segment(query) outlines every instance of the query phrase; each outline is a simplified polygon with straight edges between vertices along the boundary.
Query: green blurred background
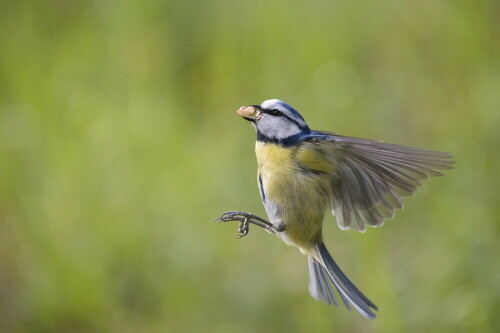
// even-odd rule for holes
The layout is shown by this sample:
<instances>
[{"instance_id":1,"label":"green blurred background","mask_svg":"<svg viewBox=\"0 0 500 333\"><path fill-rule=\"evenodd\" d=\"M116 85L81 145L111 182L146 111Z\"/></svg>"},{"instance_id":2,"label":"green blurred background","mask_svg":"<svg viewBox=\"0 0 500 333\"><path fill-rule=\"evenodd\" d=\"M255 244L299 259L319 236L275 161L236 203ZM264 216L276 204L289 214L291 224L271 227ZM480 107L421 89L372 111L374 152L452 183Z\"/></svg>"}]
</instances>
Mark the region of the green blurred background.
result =
<instances>
[{"instance_id":1,"label":"green blurred background","mask_svg":"<svg viewBox=\"0 0 500 333\"><path fill-rule=\"evenodd\" d=\"M0 1L0 332L485 332L499 330L500 288L499 203L500 83L500 5L498 1L255 1L62 1L20 1ZM255 227L245 239L235 240L237 224L216 225L211 221L225 210L240 209L264 215L257 188L253 128L234 114L238 106L258 103L269 98L281 98L299 109L312 128L455 153L457 164L445 177L430 180L416 196L406 200L406 209L382 227L365 233L341 232L330 215L325 222L327 244L344 272L380 307L379 318L370 322L354 312L325 305L309 297L307 258Z\"/></svg>"}]
</instances>

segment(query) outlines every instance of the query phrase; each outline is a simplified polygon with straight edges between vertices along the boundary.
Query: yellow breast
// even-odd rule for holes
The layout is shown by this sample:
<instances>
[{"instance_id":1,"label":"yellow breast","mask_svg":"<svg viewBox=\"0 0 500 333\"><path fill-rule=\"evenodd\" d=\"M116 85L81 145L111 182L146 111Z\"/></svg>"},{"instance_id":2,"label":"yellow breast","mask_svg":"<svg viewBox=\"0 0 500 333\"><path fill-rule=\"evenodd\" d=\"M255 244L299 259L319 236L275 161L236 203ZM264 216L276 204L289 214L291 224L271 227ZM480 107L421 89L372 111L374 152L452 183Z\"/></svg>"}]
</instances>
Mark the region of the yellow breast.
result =
<instances>
[{"instance_id":1,"label":"yellow breast","mask_svg":"<svg viewBox=\"0 0 500 333\"><path fill-rule=\"evenodd\" d=\"M289 199L289 197L282 194L287 191L295 187L296 180L297 168L292 158L294 153L294 149L288 149L274 144L259 142L256 143L256 155L258 164L259 174L262 180L262 183L265 190L266 197L275 203L286 207Z\"/></svg>"},{"instance_id":2,"label":"yellow breast","mask_svg":"<svg viewBox=\"0 0 500 333\"><path fill-rule=\"evenodd\" d=\"M256 153L260 175L265 192L266 199L280 207L280 216L276 217L285 223L286 228L284 240L303 249L307 249L313 241L320 237L323 217L328 200L328 183L322 175L310 171L314 169L322 169L313 171L326 171L330 166L315 158L314 152L302 152L299 147L283 147L270 143L256 142Z\"/></svg>"},{"instance_id":3,"label":"yellow breast","mask_svg":"<svg viewBox=\"0 0 500 333\"><path fill-rule=\"evenodd\" d=\"M256 146L256 154L259 170L262 169L267 172L286 175L293 169L295 168L292 158L295 149L291 148L289 149L273 144L257 141Z\"/></svg>"}]
</instances>

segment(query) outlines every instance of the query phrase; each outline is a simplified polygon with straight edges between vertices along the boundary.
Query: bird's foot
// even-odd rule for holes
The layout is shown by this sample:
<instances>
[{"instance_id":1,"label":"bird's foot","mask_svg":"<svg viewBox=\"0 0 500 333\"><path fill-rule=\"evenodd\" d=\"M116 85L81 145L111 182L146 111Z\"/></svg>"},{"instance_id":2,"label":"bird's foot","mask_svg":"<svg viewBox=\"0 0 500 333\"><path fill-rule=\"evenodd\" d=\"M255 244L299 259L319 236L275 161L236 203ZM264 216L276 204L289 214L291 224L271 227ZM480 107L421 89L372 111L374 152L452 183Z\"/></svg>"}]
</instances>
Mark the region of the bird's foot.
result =
<instances>
[{"instance_id":1,"label":"bird's foot","mask_svg":"<svg viewBox=\"0 0 500 333\"><path fill-rule=\"evenodd\" d=\"M238 239L243 237L247 235L249 231L249 223L253 224L263 228L270 233L281 232L285 230L285 225L281 222L272 223L251 213L242 211L229 211L224 213L214 221L218 223L225 222L236 221L240 223L238 231L239 235L237 237Z\"/></svg>"}]
</instances>

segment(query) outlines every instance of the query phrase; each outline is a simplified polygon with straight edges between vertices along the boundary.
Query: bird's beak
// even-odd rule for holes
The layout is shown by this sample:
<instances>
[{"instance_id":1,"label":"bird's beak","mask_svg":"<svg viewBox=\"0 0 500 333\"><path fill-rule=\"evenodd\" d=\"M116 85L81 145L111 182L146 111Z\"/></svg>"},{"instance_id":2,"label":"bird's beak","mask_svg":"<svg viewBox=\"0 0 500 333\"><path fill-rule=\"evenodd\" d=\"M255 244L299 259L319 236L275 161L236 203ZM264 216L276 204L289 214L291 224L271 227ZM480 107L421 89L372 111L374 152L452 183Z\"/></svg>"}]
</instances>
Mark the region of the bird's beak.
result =
<instances>
[{"instance_id":1,"label":"bird's beak","mask_svg":"<svg viewBox=\"0 0 500 333\"><path fill-rule=\"evenodd\" d=\"M260 106L256 105L252 105L250 106L244 106L240 107L237 111L237 114L244 118L246 120L253 122L255 122L260 119L261 115L261 111L259 110Z\"/></svg>"}]
</instances>

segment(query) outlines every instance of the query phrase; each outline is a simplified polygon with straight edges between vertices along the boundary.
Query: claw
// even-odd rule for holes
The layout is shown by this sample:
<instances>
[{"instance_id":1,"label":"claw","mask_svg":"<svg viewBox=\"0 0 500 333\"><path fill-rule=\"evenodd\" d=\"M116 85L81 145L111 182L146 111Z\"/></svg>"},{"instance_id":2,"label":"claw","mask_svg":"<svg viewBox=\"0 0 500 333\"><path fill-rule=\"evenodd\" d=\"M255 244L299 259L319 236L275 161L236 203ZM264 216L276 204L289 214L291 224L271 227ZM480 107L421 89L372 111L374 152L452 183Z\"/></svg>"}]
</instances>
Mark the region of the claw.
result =
<instances>
[{"instance_id":1,"label":"claw","mask_svg":"<svg viewBox=\"0 0 500 333\"><path fill-rule=\"evenodd\" d=\"M245 220L240 221L240 225L238 231L239 235L235 238L239 239L247 235L249 231L249 227L248 218L243 219Z\"/></svg>"},{"instance_id":2,"label":"claw","mask_svg":"<svg viewBox=\"0 0 500 333\"><path fill-rule=\"evenodd\" d=\"M224 213L219 217L214 220L216 222L221 222L236 221L240 221L245 216L238 211L229 211L231 212L226 212Z\"/></svg>"},{"instance_id":3,"label":"claw","mask_svg":"<svg viewBox=\"0 0 500 333\"><path fill-rule=\"evenodd\" d=\"M229 211L224 213L213 221L219 223L224 222L237 221L240 223L238 231L239 235L237 237L238 239L243 237L247 235L249 231L249 224L251 223L256 225L267 230L272 230L273 224L266 220L259 217L254 214L242 211Z\"/></svg>"}]
</instances>

